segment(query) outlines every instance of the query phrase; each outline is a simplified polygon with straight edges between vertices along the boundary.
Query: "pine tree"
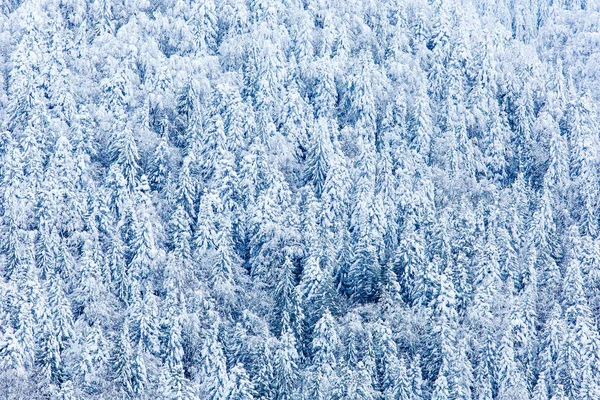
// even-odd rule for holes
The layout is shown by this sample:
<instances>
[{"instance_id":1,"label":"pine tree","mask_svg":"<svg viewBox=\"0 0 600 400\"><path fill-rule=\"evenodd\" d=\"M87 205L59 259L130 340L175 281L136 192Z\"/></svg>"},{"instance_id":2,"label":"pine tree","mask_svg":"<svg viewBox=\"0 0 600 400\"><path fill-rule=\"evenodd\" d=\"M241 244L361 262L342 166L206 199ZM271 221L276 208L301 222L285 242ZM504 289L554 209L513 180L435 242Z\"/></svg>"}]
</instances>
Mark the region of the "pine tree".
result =
<instances>
[{"instance_id":1,"label":"pine tree","mask_svg":"<svg viewBox=\"0 0 600 400\"><path fill-rule=\"evenodd\" d=\"M134 354L131 365L132 376L131 379L132 390L133 394L143 398L149 390L149 380L146 360L145 355L141 343L137 343L139 344L134 348Z\"/></svg>"},{"instance_id":2,"label":"pine tree","mask_svg":"<svg viewBox=\"0 0 600 400\"><path fill-rule=\"evenodd\" d=\"M374 134L373 130L375 123L376 112L373 95L373 83L374 75L373 71L374 67L371 55L368 51L362 50L359 55L359 58L355 67L355 73L352 77L349 83L348 94L350 106L348 113L349 122L353 123L365 129L367 134L363 139L374 143Z\"/></svg>"},{"instance_id":3,"label":"pine tree","mask_svg":"<svg viewBox=\"0 0 600 400\"><path fill-rule=\"evenodd\" d=\"M165 357L166 376L166 386L163 390L165 399L174 400L185 400L194 398L191 392L189 383L184 375L183 363L182 362L184 353L182 340L181 325L176 318L171 327L168 338Z\"/></svg>"},{"instance_id":4,"label":"pine tree","mask_svg":"<svg viewBox=\"0 0 600 400\"><path fill-rule=\"evenodd\" d=\"M55 338L61 352L65 350L74 336L73 323L72 307L64 291L64 284L62 280L59 276L55 276L50 279L51 285L48 291L48 306L50 310L52 320L54 329Z\"/></svg>"},{"instance_id":5,"label":"pine tree","mask_svg":"<svg viewBox=\"0 0 600 400\"><path fill-rule=\"evenodd\" d=\"M434 384L434 389L431 398L434 400L446 400L450 399L450 390L448 381L445 373L440 373ZM445 371L446 368L443 364L441 371Z\"/></svg>"},{"instance_id":6,"label":"pine tree","mask_svg":"<svg viewBox=\"0 0 600 400\"><path fill-rule=\"evenodd\" d=\"M340 340L336 330L335 321L328 309L326 310L320 320L317 322L311 345L312 361L313 361L307 383L306 393L317 398L329 399L334 397L338 389L338 377L336 373L337 361L337 355L340 345Z\"/></svg>"},{"instance_id":7,"label":"pine tree","mask_svg":"<svg viewBox=\"0 0 600 400\"><path fill-rule=\"evenodd\" d=\"M196 183L190 172L190 165L193 161L190 156L186 156L183 160L178 179L176 193L176 198L178 203L181 204L190 219L194 219L195 215L196 191Z\"/></svg>"},{"instance_id":8,"label":"pine tree","mask_svg":"<svg viewBox=\"0 0 600 400\"><path fill-rule=\"evenodd\" d=\"M274 359L271 349L272 345L270 341L265 341L259 348L257 357L254 365L255 373L254 379L256 391L259 398L272 399L274 396L274 384L275 380Z\"/></svg>"},{"instance_id":9,"label":"pine tree","mask_svg":"<svg viewBox=\"0 0 600 400\"><path fill-rule=\"evenodd\" d=\"M419 400L424 398L423 393L423 386L422 371L420 363L420 356L416 355L411 363L409 371L409 376L411 383L412 392L413 396L412 399Z\"/></svg>"},{"instance_id":10,"label":"pine tree","mask_svg":"<svg viewBox=\"0 0 600 400\"><path fill-rule=\"evenodd\" d=\"M240 210L241 202L241 194L239 190L239 178L235 169L236 167L236 162L234 154L230 151L226 149L223 149L219 160L217 163L215 170L214 182L215 188L226 210L232 213L232 218L237 216Z\"/></svg>"},{"instance_id":11,"label":"pine tree","mask_svg":"<svg viewBox=\"0 0 600 400\"><path fill-rule=\"evenodd\" d=\"M219 36L217 18L214 1L211 0L204 2L200 5L199 10L195 10L194 24L196 25L196 32L199 49L202 52L214 53L217 49Z\"/></svg>"},{"instance_id":12,"label":"pine tree","mask_svg":"<svg viewBox=\"0 0 600 400\"><path fill-rule=\"evenodd\" d=\"M346 226L342 228L342 229L338 252L335 259L334 280L334 284L339 294L350 297L351 291L349 273L354 258L354 254L351 241L350 233Z\"/></svg>"},{"instance_id":13,"label":"pine tree","mask_svg":"<svg viewBox=\"0 0 600 400\"><path fill-rule=\"evenodd\" d=\"M303 312L304 322L306 326L306 332L308 336L306 339L307 343L311 342L311 333L316 326L317 322L321 319L326 311L333 306L333 288L331 278L324 267L322 258L314 255L309 255L304 266L302 277L298 287L299 297L300 304Z\"/></svg>"},{"instance_id":14,"label":"pine tree","mask_svg":"<svg viewBox=\"0 0 600 400\"><path fill-rule=\"evenodd\" d=\"M299 356L296 349L296 342L292 330L288 328L281 335L279 348L277 350L275 356L274 370L275 380L275 400L284 400L293 399L296 386L297 388Z\"/></svg>"},{"instance_id":15,"label":"pine tree","mask_svg":"<svg viewBox=\"0 0 600 400\"><path fill-rule=\"evenodd\" d=\"M119 392L123 392L127 395L134 395L134 370L132 366L134 354L131 344L129 334L129 326L127 320L124 321L119 337L116 342L114 353L112 356L114 372L114 381Z\"/></svg>"},{"instance_id":16,"label":"pine tree","mask_svg":"<svg viewBox=\"0 0 600 400\"><path fill-rule=\"evenodd\" d=\"M219 208L220 202L214 195L215 194L210 192L202 195L199 206L196 223L194 229L195 233L194 242L194 256L200 263L216 248L217 232L217 226L216 228L217 219L216 212Z\"/></svg>"},{"instance_id":17,"label":"pine tree","mask_svg":"<svg viewBox=\"0 0 600 400\"><path fill-rule=\"evenodd\" d=\"M131 285L131 305L129 309L128 322L128 329L130 329L130 336L134 343L139 343L144 351L150 354L158 354L159 350L159 330L157 318L158 310L157 303L153 292L152 285L148 282L142 290L138 281L133 281Z\"/></svg>"},{"instance_id":18,"label":"pine tree","mask_svg":"<svg viewBox=\"0 0 600 400\"><path fill-rule=\"evenodd\" d=\"M230 370L231 382L231 389L226 399L229 400L251 400L255 399L253 384L250 380L242 364L237 364Z\"/></svg>"},{"instance_id":19,"label":"pine tree","mask_svg":"<svg viewBox=\"0 0 600 400\"><path fill-rule=\"evenodd\" d=\"M169 171L169 155L168 132L162 132L159 140L156 146L152 159L152 168L149 174L149 181L153 190L161 191L167 183Z\"/></svg>"},{"instance_id":20,"label":"pine tree","mask_svg":"<svg viewBox=\"0 0 600 400\"><path fill-rule=\"evenodd\" d=\"M199 375L200 385L200 397L208 399L221 399L226 398L230 385L230 380L225 363L225 358L222 347L218 339L218 326L209 330L206 334L201 352L201 363Z\"/></svg>"},{"instance_id":21,"label":"pine tree","mask_svg":"<svg viewBox=\"0 0 600 400\"><path fill-rule=\"evenodd\" d=\"M299 313L296 294L296 284L295 267L292 262L290 254L286 254L285 261L281 267L274 293L274 297L277 307L275 311L276 315L276 328L283 334L286 329L295 325Z\"/></svg>"},{"instance_id":22,"label":"pine tree","mask_svg":"<svg viewBox=\"0 0 600 400\"><path fill-rule=\"evenodd\" d=\"M231 224L226 215L219 220L219 227L220 231L216 239L216 246L214 259L212 260L213 264L210 269L209 278L211 278L214 295L217 299L224 303L230 303L235 302L237 287L236 281L239 281L240 272L238 270L239 261L235 251L232 236L233 234Z\"/></svg>"},{"instance_id":23,"label":"pine tree","mask_svg":"<svg viewBox=\"0 0 600 400\"><path fill-rule=\"evenodd\" d=\"M335 83L331 61L326 58L320 60L317 72L317 79L315 87L314 100L315 117L318 119L323 118L330 118L335 116L336 107L338 95Z\"/></svg>"},{"instance_id":24,"label":"pine tree","mask_svg":"<svg viewBox=\"0 0 600 400\"><path fill-rule=\"evenodd\" d=\"M91 322L100 318L110 318L108 308L113 297L108 295L108 288L104 285L105 277L96 258L100 252L98 246L90 240L86 240L83 244L82 254L79 260L80 268L80 272L79 285L75 288L74 293L73 304L78 312L83 312L87 320Z\"/></svg>"},{"instance_id":25,"label":"pine tree","mask_svg":"<svg viewBox=\"0 0 600 400\"><path fill-rule=\"evenodd\" d=\"M457 399L472 399L472 389L474 381L473 368L467 352L468 350L466 340L465 338L458 340L457 349L457 353L455 357L455 364L452 369L452 386L453 396Z\"/></svg>"},{"instance_id":26,"label":"pine tree","mask_svg":"<svg viewBox=\"0 0 600 400\"><path fill-rule=\"evenodd\" d=\"M24 350L12 327L9 325L3 334L0 343L0 364L5 374L13 373L18 377L22 378L26 376L26 367Z\"/></svg>"},{"instance_id":27,"label":"pine tree","mask_svg":"<svg viewBox=\"0 0 600 400\"><path fill-rule=\"evenodd\" d=\"M139 164L139 158L138 147L130 127L127 126L118 133L117 132L113 151L115 161L120 168L129 189L133 190L138 186L140 169Z\"/></svg>"},{"instance_id":28,"label":"pine tree","mask_svg":"<svg viewBox=\"0 0 600 400\"><path fill-rule=\"evenodd\" d=\"M133 215L131 238L131 243L130 243L132 255L128 268L132 278L142 280L147 278L152 272L155 267L155 261L158 256L157 234L161 234L157 226L158 220L156 217L154 208L149 197L149 188L146 176L144 174L136 190L139 201L140 208L136 210Z\"/></svg>"},{"instance_id":29,"label":"pine tree","mask_svg":"<svg viewBox=\"0 0 600 400\"><path fill-rule=\"evenodd\" d=\"M565 400L569 398L565 395L565 393L563 385L559 384L558 384L556 388L554 393L550 399L551 400Z\"/></svg>"},{"instance_id":30,"label":"pine tree","mask_svg":"<svg viewBox=\"0 0 600 400\"><path fill-rule=\"evenodd\" d=\"M330 137L329 126L326 119L322 118L317 121L313 130L311 141L312 142L308 152L305 176L306 182L311 183L314 187L316 196L320 198L322 194L325 184L330 166L330 158L332 157L333 149Z\"/></svg>"},{"instance_id":31,"label":"pine tree","mask_svg":"<svg viewBox=\"0 0 600 400\"><path fill-rule=\"evenodd\" d=\"M284 210L291 208L291 201L289 187L280 171L271 170L268 188L259 195L251 213L251 226L247 233L251 235L249 250L251 259L251 275L257 277L268 286L273 285L274 278L273 273L283 260L284 255L282 249L289 238L284 219Z\"/></svg>"},{"instance_id":32,"label":"pine tree","mask_svg":"<svg viewBox=\"0 0 600 400\"><path fill-rule=\"evenodd\" d=\"M402 358L399 363L398 378L394 385L395 390L393 392L391 398L399 400L410 400L414 398L418 398L416 393L414 393L411 386L412 386L408 378L405 363Z\"/></svg>"},{"instance_id":33,"label":"pine tree","mask_svg":"<svg viewBox=\"0 0 600 400\"><path fill-rule=\"evenodd\" d=\"M513 338L510 332L506 332L501 341L500 351L501 357L498 363L499 367L498 374L499 377L498 398L507 400L527 398L529 395L526 382L524 376L517 363L514 350Z\"/></svg>"},{"instance_id":34,"label":"pine tree","mask_svg":"<svg viewBox=\"0 0 600 400\"><path fill-rule=\"evenodd\" d=\"M376 247L372 244L374 240L370 232L365 232L359 237L355 253L355 258L350 268L348 275L348 282L351 292L351 298L356 302L363 303L376 300L379 294L380 287L381 269Z\"/></svg>"},{"instance_id":35,"label":"pine tree","mask_svg":"<svg viewBox=\"0 0 600 400\"><path fill-rule=\"evenodd\" d=\"M593 367L590 362L586 362L582 375L580 387L578 397L582 399L590 399L597 398L600 394L600 390L597 382L594 378L594 374Z\"/></svg>"},{"instance_id":36,"label":"pine tree","mask_svg":"<svg viewBox=\"0 0 600 400\"><path fill-rule=\"evenodd\" d=\"M553 308L547 320L540 339L540 346L539 365L538 367L548 381L548 387L550 391L553 386L554 379L559 376L559 360L562 354L562 349L566 327L563 320L561 306L555 303Z\"/></svg>"},{"instance_id":37,"label":"pine tree","mask_svg":"<svg viewBox=\"0 0 600 400\"><path fill-rule=\"evenodd\" d=\"M188 81L181 88L177 94L176 101L177 121L176 119L177 135L175 139L175 143L185 148L192 145L193 136L198 133L195 131L200 120L199 114L200 112L200 107L198 95L195 86L192 82ZM165 131L163 133L164 140L166 140Z\"/></svg>"},{"instance_id":38,"label":"pine tree","mask_svg":"<svg viewBox=\"0 0 600 400\"><path fill-rule=\"evenodd\" d=\"M190 219L183 205L178 205L171 218L170 226L171 224L171 244L173 256L178 264L180 262L182 270L187 270L191 269L193 263L192 256L192 235Z\"/></svg>"},{"instance_id":39,"label":"pine tree","mask_svg":"<svg viewBox=\"0 0 600 400\"><path fill-rule=\"evenodd\" d=\"M546 381L546 377L544 371L542 371L539 375L535 386L532 395L532 400L545 400L549 398L548 390Z\"/></svg>"},{"instance_id":40,"label":"pine tree","mask_svg":"<svg viewBox=\"0 0 600 400\"><path fill-rule=\"evenodd\" d=\"M431 282L432 277L425 273L428 270L425 252L424 239L421 232L415 229L415 221L409 217L405 223L405 227L402 233L394 261L396 274L399 276L402 289L402 296L405 302L410 305L419 304L427 304L432 291Z\"/></svg>"},{"instance_id":41,"label":"pine tree","mask_svg":"<svg viewBox=\"0 0 600 400\"><path fill-rule=\"evenodd\" d=\"M367 367L360 360L356 366L356 382L355 393L349 397L364 400L373 400L377 398L378 394L373 387L372 378Z\"/></svg>"}]
</instances>

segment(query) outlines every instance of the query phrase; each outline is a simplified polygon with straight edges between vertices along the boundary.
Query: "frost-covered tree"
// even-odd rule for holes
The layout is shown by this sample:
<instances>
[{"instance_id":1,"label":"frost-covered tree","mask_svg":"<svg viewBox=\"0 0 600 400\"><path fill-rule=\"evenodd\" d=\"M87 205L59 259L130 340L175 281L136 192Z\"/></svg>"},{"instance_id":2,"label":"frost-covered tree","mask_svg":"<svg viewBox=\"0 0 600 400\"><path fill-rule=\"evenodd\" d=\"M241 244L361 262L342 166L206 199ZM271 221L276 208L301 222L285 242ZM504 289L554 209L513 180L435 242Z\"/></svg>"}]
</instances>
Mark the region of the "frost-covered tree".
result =
<instances>
[{"instance_id":1,"label":"frost-covered tree","mask_svg":"<svg viewBox=\"0 0 600 400\"><path fill-rule=\"evenodd\" d=\"M201 363L198 377L200 385L200 396L209 399L217 399L226 398L230 388L230 378L226 366L226 362L222 347L217 335L218 331L218 325L210 328L206 333L201 352Z\"/></svg>"},{"instance_id":2,"label":"frost-covered tree","mask_svg":"<svg viewBox=\"0 0 600 400\"><path fill-rule=\"evenodd\" d=\"M297 370L299 361L299 356L296 349L296 342L292 329L288 328L282 334L280 340L280 345L275 354L274 372L275 382L275 398L278 400L284 400L293 399L295 395L294 393L296 389L299 375Z\"/></svg>"},{"instance_id":3,"label":"frost-covered tree","mask_svg":"<svg viewBox=\"0 0 600 400\"><path fill-rule=\"evenodd\" d=\"M314 187L317 197L321 197L325 184L330 166L333 149L331 142L329 128L326 119L323 118L318 120L312 134L311 146L308 150L306 170L306 181Z\"/></svg>"},{"instance_id":4,"label":"frost-covered tree","mask_svg":"<svg viewBox=\"0 0 600 400\"><path fill-rule=\"evenodd\" d=\"M250 400L255 399L253 384L250 380L244 368L241 364L238 364L232 368L230 372L231 382L232 386L228 395L225 399L232 400Z\"/></svg>"}]
</instances>

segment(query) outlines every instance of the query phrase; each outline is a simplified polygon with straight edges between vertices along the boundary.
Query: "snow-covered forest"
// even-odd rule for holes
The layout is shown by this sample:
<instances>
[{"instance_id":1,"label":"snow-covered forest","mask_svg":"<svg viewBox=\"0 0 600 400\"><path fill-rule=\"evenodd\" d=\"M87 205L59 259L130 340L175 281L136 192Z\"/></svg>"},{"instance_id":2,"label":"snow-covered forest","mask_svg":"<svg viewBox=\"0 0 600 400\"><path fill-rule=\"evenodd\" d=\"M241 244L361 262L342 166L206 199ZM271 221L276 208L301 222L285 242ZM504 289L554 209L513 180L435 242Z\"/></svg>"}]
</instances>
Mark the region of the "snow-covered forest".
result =
<instances>
[{"instance_id":1,"label":"snow-covered forest","mask_svg":"<svg viewBox=\"0 0 600 400\"><path fill-rule=\"evenodd\" d=\"M600 0L0 0L0 399L122 400L599 400L600 388Z\"/></svg>"}]
</instances>

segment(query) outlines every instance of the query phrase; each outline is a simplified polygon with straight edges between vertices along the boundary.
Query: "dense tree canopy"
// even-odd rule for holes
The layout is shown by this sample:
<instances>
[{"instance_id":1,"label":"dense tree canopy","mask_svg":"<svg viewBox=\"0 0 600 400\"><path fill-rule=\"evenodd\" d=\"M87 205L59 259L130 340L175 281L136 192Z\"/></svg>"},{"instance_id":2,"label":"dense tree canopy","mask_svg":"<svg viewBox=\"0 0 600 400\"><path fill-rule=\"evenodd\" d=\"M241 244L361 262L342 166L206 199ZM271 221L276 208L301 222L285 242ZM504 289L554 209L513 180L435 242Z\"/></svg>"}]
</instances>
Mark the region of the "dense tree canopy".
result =
<instances>
[{"instance_id":1,"label":"dense tree canopy","mask_svg":"<svg viewBox=\"0 0 600 400\"><path fill-rule=\"evenodd\" d=\"M600 398L600 147L599 2L595 0L368 0L0 0L0 399L31 399L298 400L302 399L427 400L579 400Z\"/></svg>"}]
</instances>

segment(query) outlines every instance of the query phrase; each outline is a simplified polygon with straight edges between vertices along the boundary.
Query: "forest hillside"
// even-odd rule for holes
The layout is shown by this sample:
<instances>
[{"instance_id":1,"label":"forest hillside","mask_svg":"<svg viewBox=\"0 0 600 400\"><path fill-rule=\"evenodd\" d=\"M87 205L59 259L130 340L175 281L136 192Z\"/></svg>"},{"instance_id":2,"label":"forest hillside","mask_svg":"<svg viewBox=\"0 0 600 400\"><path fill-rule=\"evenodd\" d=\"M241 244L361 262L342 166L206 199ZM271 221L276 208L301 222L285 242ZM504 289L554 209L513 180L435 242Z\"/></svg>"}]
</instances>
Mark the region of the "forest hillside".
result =
<instances>
[{"instance_id":1,"label":"forest hillside","mask_svg":"<svg viewBox=\"0 0 600 400\"><path fill-rule=\"evenodd\" d=\"M101 400L600 400L600 0L0 0L0 399Z\"/></svg>"}]
</instances>

